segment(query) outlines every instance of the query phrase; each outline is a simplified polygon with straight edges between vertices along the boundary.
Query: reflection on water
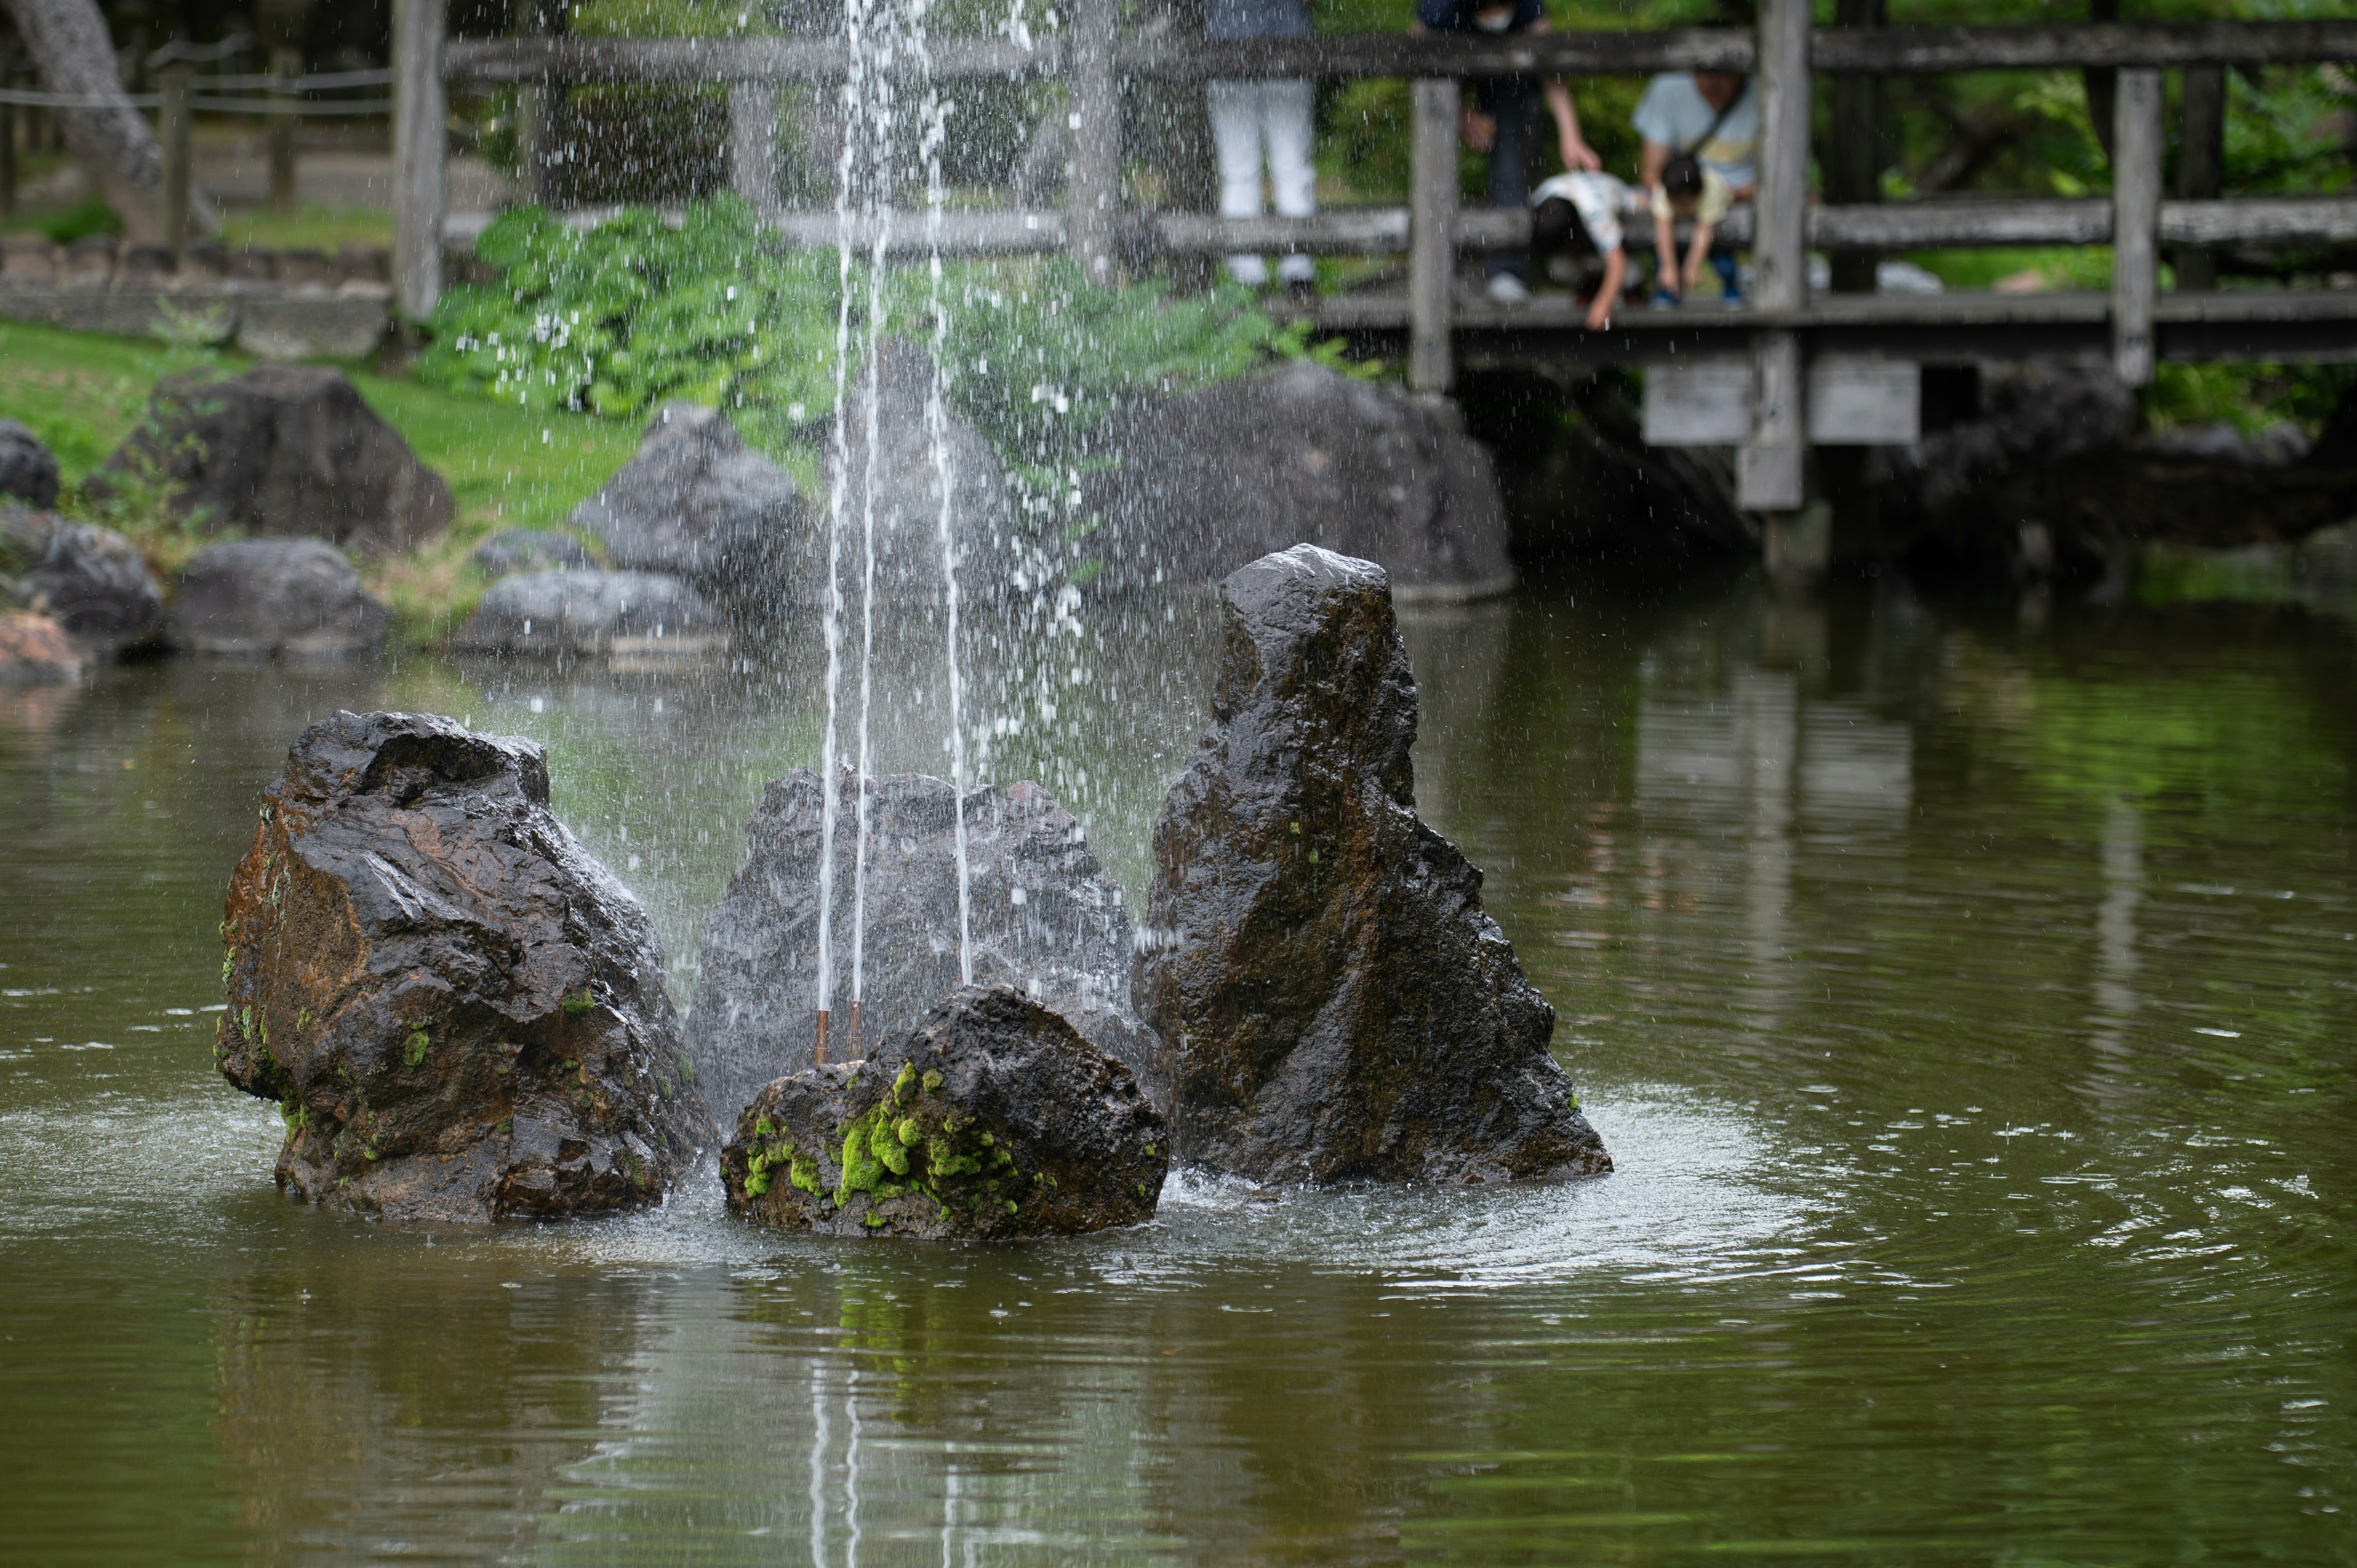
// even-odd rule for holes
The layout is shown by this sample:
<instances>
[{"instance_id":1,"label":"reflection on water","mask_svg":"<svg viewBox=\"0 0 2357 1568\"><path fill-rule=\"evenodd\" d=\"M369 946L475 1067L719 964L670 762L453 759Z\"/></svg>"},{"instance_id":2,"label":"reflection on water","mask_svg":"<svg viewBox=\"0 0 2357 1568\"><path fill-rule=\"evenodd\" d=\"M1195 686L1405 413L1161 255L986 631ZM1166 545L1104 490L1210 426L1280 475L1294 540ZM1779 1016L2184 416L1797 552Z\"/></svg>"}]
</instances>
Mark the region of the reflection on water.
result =
<instances>
[{"instance_id":1,"label":"reflection on water","mask_svg":"<svg viewBox=\"0 0 2357 1568\"><path fill-rule=\"evenodd\" d=\"M1270 1193L1180 1176L1152 1227L1058 1244L995 1248L816 1245L731 1224L708 1171L662 1210L603 1223L468 1233L390 1230L283 1204L269 1184L275 1114L219 1084L209 1065L221 889L294 732L338 706L433 707L550 746L559 811L655 912L682 992L760 781L815 756L811 646L697 672L404 661L392 668L134 667L0 721L0 1368L15 1421L0 1424L0 1539L25 1559L892 1563L1825 1561L2053 1563L2357 1557L2357 1265L2349 1040L2357 1016L2350 638L2331 622L2193 612L1986 627L1898 600L1812 605L1741 596L1637 612L1542 599L1413 614L1405 626L1424 697L1417 800L1487 872L1489 903L1563 1015L1556 1043L1619 1165L1604 1181L1499 1192ZM1086 612L1017 607L975 632L988 777L1041 776L1082 811L1108 864L1138 892L1152 816L1202 723L1218 626L1206 596ZM934 766L936 693L912 672L877 717L886 767ZM915 617L888 634L932 650Z\"/></svg>"}]
</instances>

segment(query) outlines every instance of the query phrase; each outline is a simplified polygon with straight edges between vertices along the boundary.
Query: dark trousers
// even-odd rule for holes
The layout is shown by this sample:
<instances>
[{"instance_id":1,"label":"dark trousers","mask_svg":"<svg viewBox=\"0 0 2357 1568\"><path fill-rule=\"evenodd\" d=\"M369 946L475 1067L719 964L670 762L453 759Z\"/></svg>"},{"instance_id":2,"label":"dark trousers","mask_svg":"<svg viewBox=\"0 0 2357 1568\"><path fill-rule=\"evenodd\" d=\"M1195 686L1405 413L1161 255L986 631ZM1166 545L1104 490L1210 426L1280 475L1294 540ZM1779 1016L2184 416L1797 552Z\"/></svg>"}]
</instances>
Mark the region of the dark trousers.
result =
<instances>
[{"instance_id":1,"label":"dark trousers","mask_svg":"<svg viewBox=\"0 0 2357 1568\"><path fill-rule=\"evenodd\" d=\"M1539 85L1533 78L1509 77L1482 81L1475 89L1478 108L1495 121L1495 131L1488 156L1488 186L1491 208L1501 209L1519 209L1527 205ZM1493 254L1485 261L1485 276L1524 275L1527 258L1518 253Z\"/></svg>"}]
</instances>

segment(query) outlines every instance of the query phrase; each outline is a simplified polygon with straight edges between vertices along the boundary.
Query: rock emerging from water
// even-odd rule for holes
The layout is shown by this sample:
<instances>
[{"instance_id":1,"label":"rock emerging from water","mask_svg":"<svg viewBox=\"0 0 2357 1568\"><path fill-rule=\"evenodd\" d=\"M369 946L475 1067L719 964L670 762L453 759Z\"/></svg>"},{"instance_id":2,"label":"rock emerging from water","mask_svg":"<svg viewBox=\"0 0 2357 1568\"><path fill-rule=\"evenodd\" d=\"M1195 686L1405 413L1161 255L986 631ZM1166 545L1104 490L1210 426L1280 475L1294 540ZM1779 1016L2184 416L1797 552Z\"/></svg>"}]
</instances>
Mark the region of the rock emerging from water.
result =
<instances>
[{"instance_id":1,"label":"rock emerging from water","mask_svg":"<svg viewBox=\"0 0 2357 1568\"><path fill-rule=\"evenodd\" d=\"M1112 588L1172 582L1213 584L1265 553L1301 540L1379 562L1403 596L1452 600L1500 592L1514 582L1507 521L1490 454L1466 433L1462 415L1450 400L1376 386L1306 360L1175 396L1143 398L1116 415L1097 446L1120 460L1085 482L1089 507L1118 521L1080 545L1103 562L1097 585Z\"/></svg>"},{"instance_id":2,"label":"rock emerging from water","mask_svg":"<svg viewBox=\"0 0 2357 1568\"><path fill-rule=\"evenodd\" d=\"M1131 1005L1132 931L1118 884L1100 866L1076 821L1043 787L1028 781L965 795L971 944L976 983L1011 984L1061 1015L1099 1048L1144 1074L1151 1062L1150 1038ZM819 775L801 769L768 784L748 828L748 852L705 931L696 997L687 1022L688 1048L716 1119L731 1117L763 1083L812 1063L816 1025L817 926L823 801ZM954 794L948 781L914 773L871 779L861 1040L848 1036L855 912L856 782L846 768L840 783L831 936L836 979L831 1029L837 1059L905 1033L960 986Z\"/></svg>"},{"instance_id":3,"label":"rock emerging from water","mask_svg":"<svg viewBox=\"0 0 2357 1568\"><path fill-rule=\"evenodd\" d=\"M250 535L314 536L366 554L403 552L441 533L452 518L453 498L442 478L418 460L399 433L370 409L341 371L307 366L263 365L235 378L210 379L200 373L167 377L156 385L143 423L83 485L91 499L119 498L133 506L156 502L210 532L234 529Z\"/></svg>"},{"instance_id":4,"label":"rock emerging from water","mask_svg":"<svg viewBox=\"0 0 2357 1568\"><path fill-rule=\"evenodd\" d=\"M54 456L28 427L15 420L0 419L0 498L16 499L32 508L43 510L55 506L59 490L59 468Z\"/></svg>"},{"instance_id":5,"label":"rock emerging from water","mask_svg":"<svg viewBox=\"0 0 2357 1568\"><path fill-rule=\"evenodd\" d=\"M959 989L913 1029L902 1032L859 1063L812 1067L768 1084L744 1111L721 1161L729 1208L759 1223L831 1234L988 1239L1080 1233L1150 1219L1169 1163L1165 1126L1126 1067L1095 1048L1060 1015L1006 985Z\"/></svg>"},{"instance_id":6,"label":"rock emerging from water","mask_svg":"<svg viewBox=\"0 0 2357 1568\"><path fill-rule=\"evenodd\" d=\"M137 650L156 641L166 614L162 591L136 546L115 530L65 521L52 514L0 505L0 586L26 607L51 617L85 647L105 654Z\"/></svg>"},{"instance_id":7,"label":"rock emerging from water","mask_svg":"<svg viewBox=\"0 0 2357 1568\"><path fill-rule=\"evenodd\" d=\"M189 559L166 620L165 636L171 647L191 652L246 657L343 658L373 655L381 650L390 616L385 607L364 591L359 573L338 548L319 539L251 539L210 545Z\"/></svg>"},{"instance_id":8,"label":"rock emerging from water","mask_svg":"<svg viewBox=\"0 0 2357 1568\"><path fill-rule=\"evenodd\" d=\"M600 540L612 564L628 571L668 575L756 621L775 619L788 606L799 583L801 506L791 475L749 446L723 414L690 403L673 401L657 411L634 457L570 516L569 526ZM805 584L802 598L815 603Z\"/></svg>"},{"instance_id":9,"label":"rock emerging from water","mask_svg":"<svg viewBox=\"0 0 2357 1568\"><path fill-rule=\"evenodd\" d=\"M1418 702L1382 568L1302 544L1251 564L1222 585L1225 635L1212 725L1159 815L1138 1000L1170 1058L1174 1133L1182 1161L1261 1181L1495 1180L1590 1175L1611 1167L1548 1048L1555 1017L1480 903L1480 873L1415 814L1411 761Z\"/></svg>"},{"instance_id":10,"label":"rock emerging from water","mask_svg":"<svg viewBox=\"0 0 2357 1568\"><path fill-rule=\"evenodd\" d=\"M699 657L726 650L730 637L717 612L693 586L674 577L651 573L561 569L512 575L490 587L452 642L461 651L601 656L630 660Z\"/></svg>"},{"instance_id":11,"label":"rock emerging from water","mask_svg":"<svg viewBox=\"0 0 2357 1568\"><path fill-rule=\"evenodd\" d=\"M223 927L228 1004L216 1045L221 1072L242 1090L278 1101L288 1130L276 1168L279 1184L301 1197L398 1219L464 1222L606 1212L655 1200L716 1135L685 1075L658 942L642 909L549 812L545 758L531 742L475 735L442 716L345 712L305 730L264 799L254 840L231 882Z\"/></svg>"},{"instance_id":12,"label":"rock emerging from water","mask_svg":"<svg viewBox=\"0 0 2357 1568\"><path fill-rule=\"evenodd\" d=\"M512 529L495 533L475 549L470 559L479 569L494 575L553 568L588 568L592 564L588 553L575 537L551 530Z\"/></svg>"}]
</instances>

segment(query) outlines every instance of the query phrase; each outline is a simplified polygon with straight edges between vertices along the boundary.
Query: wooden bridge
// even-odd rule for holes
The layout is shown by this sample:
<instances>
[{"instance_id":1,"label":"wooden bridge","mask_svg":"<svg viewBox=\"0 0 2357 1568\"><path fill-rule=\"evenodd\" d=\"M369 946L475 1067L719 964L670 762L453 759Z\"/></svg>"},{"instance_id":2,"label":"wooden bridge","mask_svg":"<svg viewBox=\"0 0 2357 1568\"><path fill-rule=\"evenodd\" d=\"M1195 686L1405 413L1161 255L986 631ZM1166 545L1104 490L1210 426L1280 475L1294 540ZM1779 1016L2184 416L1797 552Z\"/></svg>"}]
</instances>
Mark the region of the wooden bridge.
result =
<instances>
[{"instance_id":1,"label":"wooden bridge","mask_svg":"<svg viewBox=\"0 0 2357 1568\"><path fill-rule=\"evenodd\" d=\"M1109 281L1154 253L1406 254L1406 286L1290 307L1371 351L1405 356L1415 386L1448 390L1459 365L1647 360L1649 440L1737 446L1742 504L1770 513L1801 505L1805 447L1912 440L1921 364L2103 353L2130 385L2150 381L2157 360L2357 360L2357 289L2159 289L2162 249L2357 242L2357 197L2220 199L2214 180L2190 199L2163 199L2163 70L2357 60L2357 22L1813 28L1807 0L1762 0L1759 27L1482 38L1366 35L1242 41L1122 35L1112 0L1067 0L1065 30L1032 47L993 38L937 40L930 52L935 80L1067 80L1074 155L1062 209L963 210L946 216L939 242L955 254L1070 252L1092 277ZM1461 256L1527 244L1528 214L1459 208L1459 82L1491 76L1636 74L1706 68L1753 73L1761 113L1759 199L1723 230L1752 254L1755 280L1745 307L1631 312L1592 333L1565 295L1501 305L1462 281ZM443 0L396 0L396 292L406 311L423 317L439 294L444 247L469 244L490 215L445 211L446 92L450 82L542 89L590 81L727 84L732 178L791 243L834 248L839 232L834 214L776 210L771 152L777 85L841 81L849 63L841 41L802 38L618 40L447 38ZM1120 91L1126 81L1303 77L1413 81L1412 205L1338 210L1299 220L1126 210L1122 201ZM2029 69L2115 70L2112 194L2107 199L1810 202L1810 112L1815 80ZM2115 274L2107 293L1812 294L1808 252L2111 244ZM926 244L921 213L888 219L887 249L906 254ZM1836 105L1837 136L1873 133L1846 98Z\"/></svg>"}]
</instances>

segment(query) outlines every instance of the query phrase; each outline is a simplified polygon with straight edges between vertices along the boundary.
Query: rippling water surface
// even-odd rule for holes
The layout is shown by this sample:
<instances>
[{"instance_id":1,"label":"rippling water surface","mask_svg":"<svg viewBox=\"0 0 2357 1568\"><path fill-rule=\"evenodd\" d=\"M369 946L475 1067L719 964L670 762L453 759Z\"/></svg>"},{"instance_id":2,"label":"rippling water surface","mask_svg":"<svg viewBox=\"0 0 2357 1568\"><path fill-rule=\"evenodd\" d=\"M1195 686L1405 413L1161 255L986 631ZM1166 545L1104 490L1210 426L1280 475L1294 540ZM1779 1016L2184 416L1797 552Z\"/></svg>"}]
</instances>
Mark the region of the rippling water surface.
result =
<instances>
[{"instance_id":1,"label":"rippling water surface","mask_svg":"<svg viewBox=\"0 0 2357 1568\"><path fill-rule=\"evenodd\" d=\"M701 920L731 871L760 780L816 755L808 648L705 675L398 662L348 671L178 664L114 670L88 692L0 694L0 1559L30 1562L454 1560L809 1563L1804 1562L2047 1564L2357 1561L2357 1038L2356 662L2347 625L2276 611L2120 611L2024 626L1879 600L1784 603L1741 592L1640 612L1539 596L1409 620L1426 720L1416 759L1423 810L1488 870L1490 906L1562 1015L1555 1045L1619 1165L1609 1179L1500 1192L1265 1193L1176 1177L1151 1228L1003 1249L802 1242L731 1223L708 1169L664 1209L619 1221L469 1233L393 1230L288 1205L271 1185L278 1119L210 1070L221 895L266 783L301 725L342 705L427 707L549 745L560 812L653 910L685 997ZM1075 637L1015 619L975 633L994 779L1040 776L1077 808L1135 897L1152 813L1201 722L1217 631L1207 598L1099 612ZM897 682L886 764L940 768L921 681Z\"/></svg>"}]
</instances>

